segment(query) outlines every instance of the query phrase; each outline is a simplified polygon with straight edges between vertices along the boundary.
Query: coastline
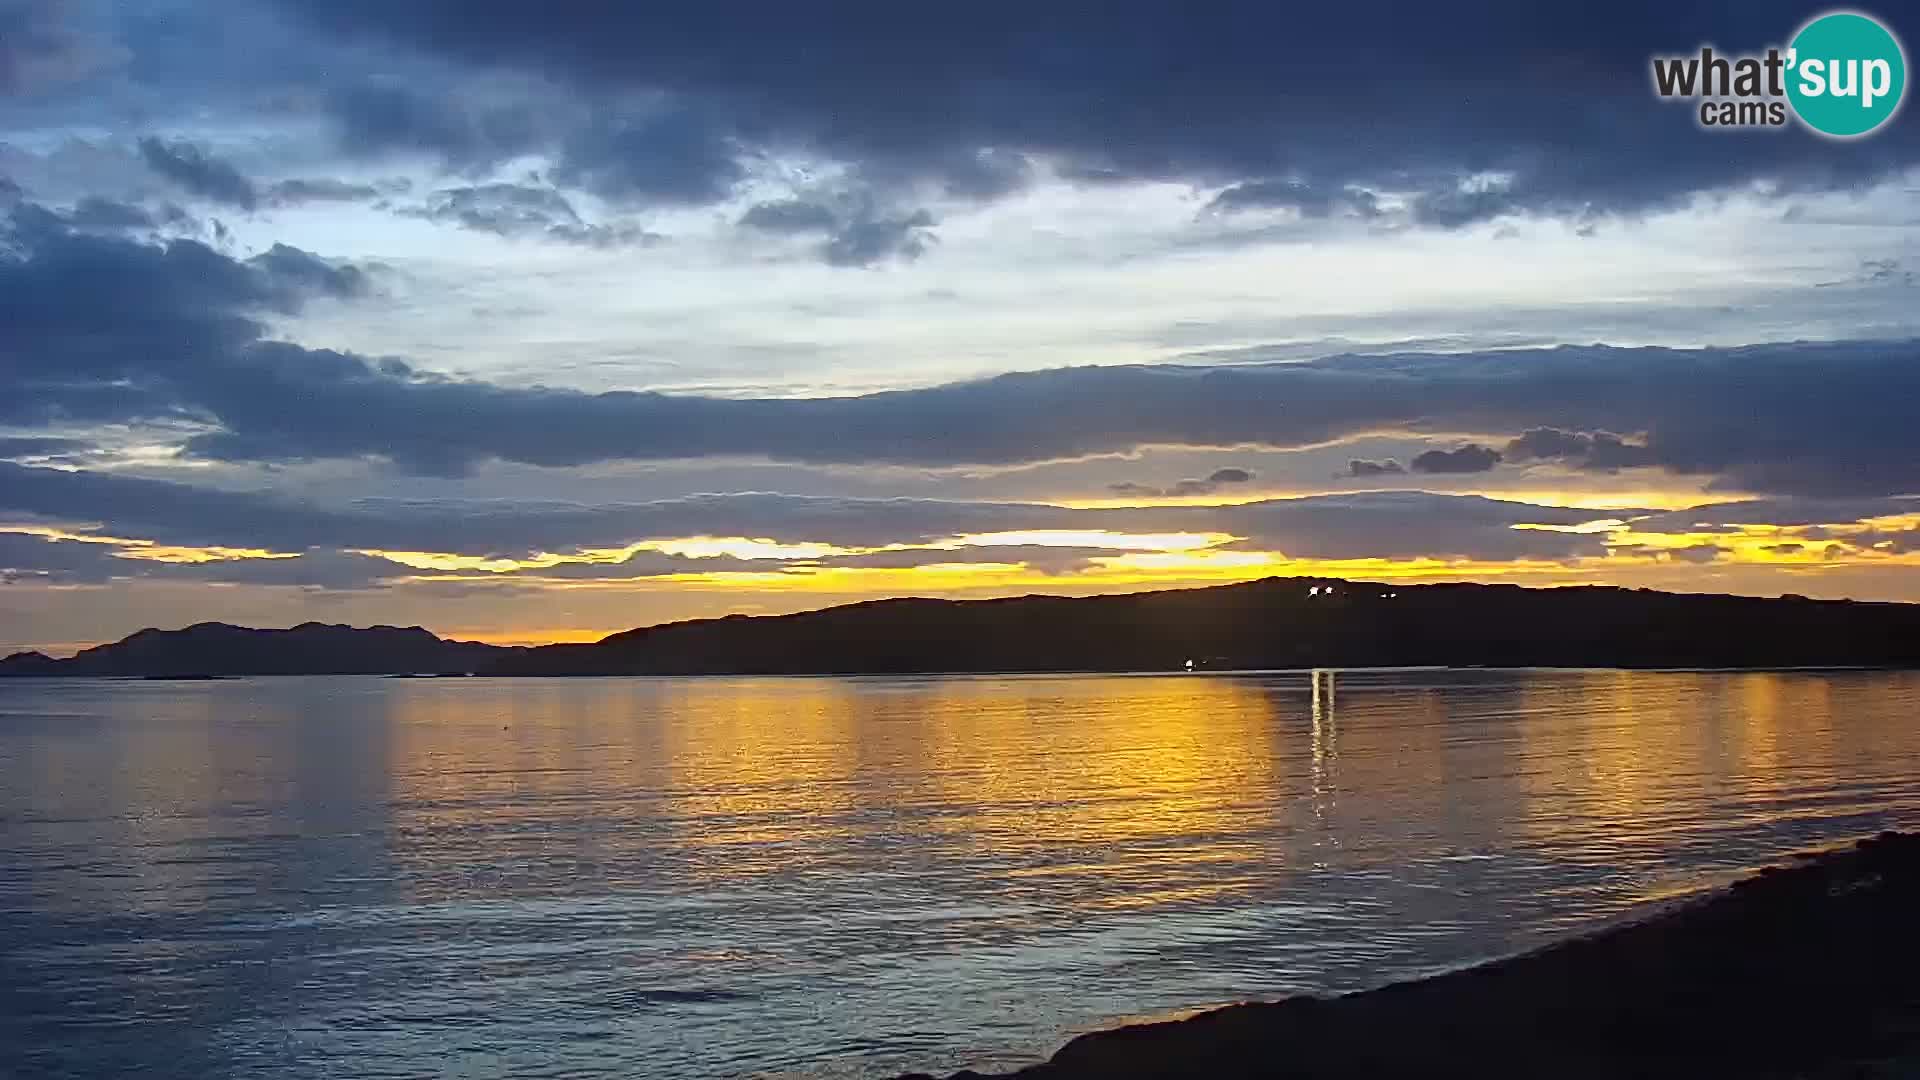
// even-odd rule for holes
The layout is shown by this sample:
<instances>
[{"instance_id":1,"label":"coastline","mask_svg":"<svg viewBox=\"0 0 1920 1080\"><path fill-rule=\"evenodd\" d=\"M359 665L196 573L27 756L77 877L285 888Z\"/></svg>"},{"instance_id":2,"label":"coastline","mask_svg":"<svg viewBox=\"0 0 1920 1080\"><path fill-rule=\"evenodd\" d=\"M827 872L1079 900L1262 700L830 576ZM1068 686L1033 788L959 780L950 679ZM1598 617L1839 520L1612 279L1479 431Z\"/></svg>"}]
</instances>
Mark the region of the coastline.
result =
<instances>
[{"instance_id":1,"label":"coastline","mask_svg":"<svg viewBox=\"0 0 1920 1080\"><path fill-rule=\"evenodd\" d=\"M948 1080L1218 1077L1338 1078L1391 1076L1558 1077L1907 1077L1920 1075L1920 833L1887 833L1843 847L1798 855L1728 885L1613 922L1587 935L1477 966L1334 998L1298 997L1212 1009L1183 1019L1123 1026L1075 1037L1045 1062L1006 1074L954 1073ZM916 1072L898 1080L934 1080Z\"/></svg>"}]
</instances>

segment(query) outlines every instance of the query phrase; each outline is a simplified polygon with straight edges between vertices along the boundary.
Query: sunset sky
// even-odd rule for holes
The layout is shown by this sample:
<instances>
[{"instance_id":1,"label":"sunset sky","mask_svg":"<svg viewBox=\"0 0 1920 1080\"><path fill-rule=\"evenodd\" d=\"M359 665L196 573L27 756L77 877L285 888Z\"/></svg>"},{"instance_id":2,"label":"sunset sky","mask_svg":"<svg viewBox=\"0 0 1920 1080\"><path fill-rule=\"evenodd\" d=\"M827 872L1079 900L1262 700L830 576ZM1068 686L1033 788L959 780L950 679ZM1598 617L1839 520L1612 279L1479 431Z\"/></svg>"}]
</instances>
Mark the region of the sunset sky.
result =
<instances>
[{"instance_id":1,"label":"sunset sky","mask_svg":"<svg viewBox=\"0 0 1920 1080\"><path fill-rule=\"evenodd\" d=\"M875 596L1101 592L1313 573L1381 580L1582 583L1920 601L1920 137L1911 108L1865 139L1831 141L1802 130L1710 131L1650 88L1651 55L1781 45L1820 5L1636 3L1586 13L1530 2L1457 13L1441 5L744 3L661 8L600 0L0 0L0 650L68 651L150 626L388 622L499 642L576 640L673 618L797 609ZM1898 5L1873 12L1905 35L1920 29Z\"/></svg>"}]
</instances>

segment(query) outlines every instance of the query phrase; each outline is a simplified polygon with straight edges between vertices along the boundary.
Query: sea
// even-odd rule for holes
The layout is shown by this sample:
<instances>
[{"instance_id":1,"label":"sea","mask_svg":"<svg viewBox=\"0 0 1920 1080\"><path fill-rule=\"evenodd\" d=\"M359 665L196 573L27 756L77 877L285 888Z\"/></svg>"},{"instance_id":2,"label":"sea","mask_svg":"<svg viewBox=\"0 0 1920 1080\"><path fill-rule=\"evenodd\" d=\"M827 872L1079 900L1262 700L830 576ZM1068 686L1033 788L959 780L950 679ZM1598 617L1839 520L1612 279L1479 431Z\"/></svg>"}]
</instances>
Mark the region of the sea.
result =
<instances>
[{"instance_id":1,"label":"sea","mask_svg":"<svg viewBox=\"0 0 1920 1080\"><path fill-rule=\"evenodd\" d=\"M1920 822L1920 673L1474 670L863 678L0 680L0 1077L37 1078L845 1078L1012 1067L1040 1060L1077 1032L1231 1002L1374 987L1522 951L1675 901L1793 853Z\"/></svg>"}]
</instances>

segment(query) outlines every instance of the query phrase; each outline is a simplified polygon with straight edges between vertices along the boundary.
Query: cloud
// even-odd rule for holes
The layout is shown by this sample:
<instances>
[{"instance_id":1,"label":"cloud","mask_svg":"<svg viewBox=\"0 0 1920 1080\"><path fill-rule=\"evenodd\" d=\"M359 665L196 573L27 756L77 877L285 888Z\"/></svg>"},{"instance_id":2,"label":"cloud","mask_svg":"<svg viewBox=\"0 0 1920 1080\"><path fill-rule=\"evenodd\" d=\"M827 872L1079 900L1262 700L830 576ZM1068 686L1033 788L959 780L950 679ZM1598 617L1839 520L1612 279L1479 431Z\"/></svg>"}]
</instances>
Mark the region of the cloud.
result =
<instances>
[{"instance_id":1,"label":"cloud","mask_svg":"<svg viewBox=\"0 0 1920 1080\"><path fill-rule=\"evenodd\" d=\"M1738 491L1828 495L1920 492L1920 436L1905 405L1920 395L1920 342L1795 343L1719 349L1573 347L1434 355L1333 356L1298 363L1068 368L851 397L755 398L506 386L425 372L403 362L266 340L265 317L296 312L314 298L364 294L365 273L286 246L243 261L188 240L150 241L82 233L24 202L0 226L0 345L24 360L0 372L0 422L195 420L206 428L187 442L188 452L216 460L265 462L379 456L424 473L457 473L490 458L556 467L603 461L740 457L822 464L1005 465L1129 452L1145 446L1308 448L1371 434L1524 433L1544 427L1588 437L1587 462L1654 465ZM1491 468L1499 451L1478 447L1417 460L1420 471ZM1643 433L1635 444L1599 437L1620 430Z\"/></svg>"},{"instance_id":2,"label":"cloud","mask_svg":"<svg viewBox=\"0 0 1920 1080\"><path fill-rule=\"evenodd\" d=\"M659 238L632 224L591 224L583 220L569 199L555 189L507 182L442 189L433 193L423 206L403 212L429 220L452 223L468 229L511 238L541 238L556 242L601 248L651 242Z\"/></svg>"},{"instance_id":3,"label":"cloud","mask_svg":"<svg viewBox=\"0 0 1920 1080\"><path fill-rule=\"evenodd\" d=\"M251 212L259 205L260 195L252 182L230 163L211 154L194 143L183 140L165 142L155 137L143 137L137 142L141 157L153 171L186 191L215 202Z\"/></svg>"},{"instance_id":4,"label":"cloud","mask_svg":"<svg viewBox=\"0 0 1920 1080\"><path fill-rule=\"evenodd\" d=\"M0 220L0 348L13 358L0 372L0 423L27 424L203 417L221 391L223 377L266 332L264 318L294 313L315 297L349 298L367 290L366 275L357 268L333 263L282 244L250 259L238 260L191 239L148 240L76 230L62 218L33 204L22 204Z\"/></svg>"},{"instance_id":5,"label":"cloud","mask_svg":"<svg viewBox=\"0 0 1920 1080\"><path fill-rule=\"evenodd\" d=\"M1396 459L1389 458L1383 460L1349 459L1347 475L1358 478L1368 478L1389 475L1401 475L1407 471Z\"/></svg>"},{"instance_id":6,"label":"cloud","mask_svg":"<svg viewBox=\"0 0 1920 1080\"><path fill-rule=\"evenodd\" d=\"M587 4L529 5L510 0L282 0L346 40L413 48L423 63L476 72L514 71L563 85L585 107L638 100L658 103L670 121L588 124L582 145L568 145L576 181L597 191L709 202L733 191L742 158L785 151L847 163L906 188L921 182L986 198L1019 188L1019 170L981 169L981 162L1040 161L1081 180L1175 180L1222 190L1218 209L1286 205L1309 215L1399 205L1414 222L1452 229L1510 214L1546 214L1584 221L1681 205L1698 193L1763 189L1777 193L1857 187L1920 161L1920 138L1909 125L1854 144L1829 142L1793 127L1741 139L1704 136L1687 110L1659 100L1648 87L1648 55L1714 42L1732 51L1781 43L1808 15L1804 4L1772 0L1746 5L1636 5L1625 9L1543 8L1516 0L1472 7L1378 10L1348 4L1283 10L1250 1L1207 4L1201 14L1166 4L1111 4L1097 21L1028 4L991 3L935 12L867 6L858 19L827 19L770 1L695 13ZM1313 48L1274 63L1274 42L1313 41Z\"/></svg>"},{"instance_id":7,"label":"cloud","mask_svg":"<svg viewBox=\"0 0 1920 1080\"><path fill-rule=\"evenodd\" d=\"M778 234L826 233L835 229L839 223L838 215L824 204L800 199L786 199L755 204L742 214L739 222L742 226Z\"/></svg>"},{"instance_id":8,"label":"cloud","mask_svg":"<svg viewBox=\"0 0 1920 1080\"><path fill-rule=\"evenodd\" d=\"M1501 462L1502 456L1499 451L1477 444L1471 443L1450 451L1430 450L1417 455L1410 461L1413 472L1448 474L1475 473L1489 471Z\"/></svg>"},{"instance_id":9,"label":"cloud","mask_svg":"<svg viewBox=\"0 0 1920 1080\"><path fill-rule=\"evenodd\" d=\"M123 61L127 52L105 38L77 25L72 6L64 0L0 0L0 95L24 94L42 90L53 84L79 79Z\"/></svg>"},{"instance_id":10,"label":"cloud","mask_svg":"<svg viewBox=\"0 0 1920 1080\"><path fill-rule=\"evenodd\" d=\"M58 437L36 436L0 436L0 459L36 458L70 454L87 450L91 444L84 440Z\"/></svg>"},{"instance_id":11,"label":"cloud","mask_svg":"<svg viewBox=\"0 0 1920 1080\"><path fill-rule=\"evenodd\" d=\"M404 155L432 157L455 169L481 170L546 146L550 129L557 119L535 102L452 92L445 86L435 93L386 81L368 81L334 89L326 95L321 107L334 126L344 152L359 159Z\"/></svg>"},{"instance_id":12,"label":"cloud","mask_svg":"<svg viewBox=\"0 0 1920 1080\"><path fill-rule=\"evenodd\" d=\"M97 522L106 533L172 544L299 552L372 550L451 552L487 558L527 559L537 553L616 549L642 539L697 536L747 537L863 548L948 542L960 536L1000 534L1008 539L976 548L920 549L917 556L876 556L865 561L875 565L978 560L1008 562L1021 547L1075 548L1112 554L1125 547L1099 544L1099 535L1223 534L1238 538L1232 549L1282 552L1295 558L1572 558L1603 553L1603 537L1589 533L1514 529L1515 524L1570 526L1590 520L1594 512L1467 496L1406 491L1275 499L1224 507L1186 505L1106 509L1076 509L1042 504L816 497L747 493L593 505L553 502L368 499L349 506L325 506L272 494L221 490L95 471L0 464L0 522L30 520L75 527ZM1057 533L1062 540L1040 545L1035 531ZM779 561L816 561L795 553ZM561 573L595 576L585 568ZM823 559L853 564L830 553Z\"/></svg>"},{"instance_id":13,"label":"cloud","mask_svg":"<svg viewBox=\"0 0 1920 1080\"><path fill-rule=\"evenodd\" d=\"M700 205L725 200L748 174L740 159L745 155L733 138L702 115L670 111L637 119L602 115L564 141L553 174L556 182L585 189L609 201Z\"/></svg>"},{"instance_id":14,"label":"cloud","mask_svg":"<svg viewBox=\"0 0 1920 1080\"><path fill-rule=\"evenodd\" d=\"M1267 179L1239 183L1222 190L1209 202L1209 209L1218 212L1237 212L1251 210L1292 209L1304 218L1324 218L1338 213L1361 218L1372 218L1381 215L1378 197L1371 191L1351 185L1334 190L1321 189L1305 181L1294 179Z\"/></svg>"},{"instance_id":15,"label":"cloud","mask_svg":"<svg viewBox=\"0 0 1920 1080\"><path fill-rule=\"evenodd\" d=\"M1108 485L1108 490L1115 495L1139 497L1168 497L1197 496L1215 493L1224 486L1249 483L1255 476L1251 471L1236 467L1223 467L1214 471L1204 479L1192 478L1179 480L1168 486L1162 487L1131 482L1121 482Z\"/></svg>"},{"instance_id":16,"label":"cloud","mask_svg":"<svg viewBox=\"0 0 1920 1080\"><path fill-rule=\"evenodd\" d=\"M1584 469L1612 472L1620 469L1647 466L1658 464L1658 458L1647 445L1627 441L1621 436L1606 431L1574 432L1548 427L1529 429L1508 443L1505 454L1508 458L1518 461L1540 460L1565 462Z\"/></svg>"},{"instance_id":17,"label":"cloud","mask_svg":"<svg viewBox=\"0 0 1920 1080\"><path fill-rule=\"evenodd\" d=\"M831 199L795 198L758 203L745 210L738 222L744 228L781 236L819 236L817 255L830 266L868 267L889 259L909 261L922 255L933 241L934 218L926 209L898 212L877 211L870 198L843 196Z\"/></svg>"},{"instance_id":18,"label":"cloud","mask_svg":"<svg viewBox=\"0 0 1920 1080\"><path fill-rule=\"evenodd\" d=\"M108 233L124 231L139 232L166 229L192 230L198 228L200 223L179 206L169 203L149 207L98 196L83 196L71 208L64 211L21 202L17 186L9 193L7 181L0 177L0 200L13 204L10 213L16 222L33 222L29 229L42 231L68 229Z\"/></svg>"},{"instance_id":19,"label":"cloud","mask_svg":"<svg viewBox=\"0 0 1920 1080\"><path fill-rule=\"evenodd\" d=\"M368 184L360 184L329 178L295 178L276 182L268 191L268 200L278 206L289 206L320 202L345 202L368 201L379 197L384 193L380 187Z\"/></svg>"}]
</instances>

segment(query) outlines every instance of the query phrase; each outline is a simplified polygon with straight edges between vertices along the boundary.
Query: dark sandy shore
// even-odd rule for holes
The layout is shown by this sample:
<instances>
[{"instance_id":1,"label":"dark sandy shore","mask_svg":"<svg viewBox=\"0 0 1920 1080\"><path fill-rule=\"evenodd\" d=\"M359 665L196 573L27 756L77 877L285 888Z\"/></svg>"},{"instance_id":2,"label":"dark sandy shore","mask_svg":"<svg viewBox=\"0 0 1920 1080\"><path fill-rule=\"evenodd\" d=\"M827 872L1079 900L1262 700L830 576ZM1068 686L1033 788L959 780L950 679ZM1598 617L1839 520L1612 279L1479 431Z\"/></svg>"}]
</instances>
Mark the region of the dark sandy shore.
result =
<instances>
[{"instance_id":1,"label":"dark sandy shore","mask_svg":"<svg viewBox=\"0 0 1920 1080\"><path fill-rule=\"evenodd\" d=\"M1920 1077L1920 835L1886 833L1851 847L1802 857L1671 909L1585 937L1470 969L1332 999L1302 998L1227 1007L1178 1021L1125 1027L1074 1038L1047 1062L1009 1075L1035 1080L1093 1077L1809 1077Z\"/></svg>"}]
</instances>

